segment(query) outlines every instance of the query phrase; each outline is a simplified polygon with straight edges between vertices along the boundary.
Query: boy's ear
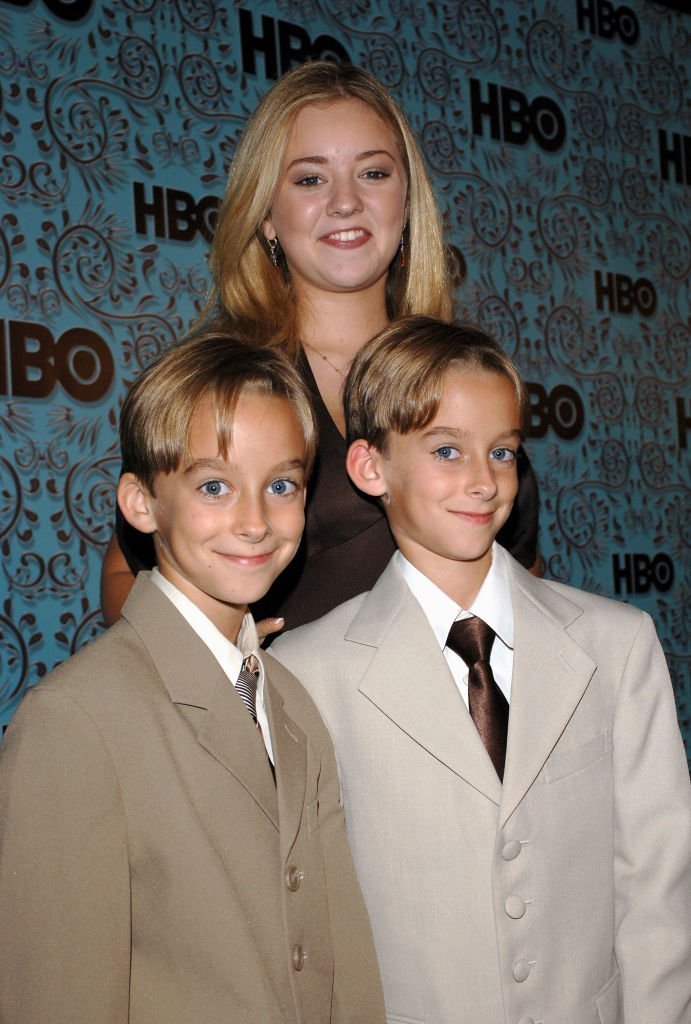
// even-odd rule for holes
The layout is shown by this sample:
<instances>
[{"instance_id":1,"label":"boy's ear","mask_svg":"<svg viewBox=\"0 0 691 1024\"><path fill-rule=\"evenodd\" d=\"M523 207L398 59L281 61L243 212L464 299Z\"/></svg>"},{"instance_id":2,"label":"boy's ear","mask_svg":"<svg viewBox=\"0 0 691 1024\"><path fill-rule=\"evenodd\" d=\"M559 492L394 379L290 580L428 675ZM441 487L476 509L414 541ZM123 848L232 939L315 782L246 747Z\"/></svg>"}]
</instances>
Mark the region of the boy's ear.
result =
<instances>
[{"instance_id":1,"label":"boy's ear","mask_svg":"<svg viewBox=\"0 0 691 1024\"><path fill-rule=\"evenodd\" d=\"M380 470L380 464L383 457L379 451L363 439L358 439L351 444L346 455L346 466L348 474L357 488L370 496L382 498L386 496L386 484Z\"/></svg>"},{"instance_id":2,"label":"boy's ear","mask_svg":"<svg viewBox=\"0 0 691 1024\"><path fill-rule=\"evenodd\" d=\"M127 472L120 477L117 490L117 501L123 516L130 525L141 532L146 533L153 533L157 528L154 512L154 499L150 493L133 473Z\"/></svg>"}]
</instances>

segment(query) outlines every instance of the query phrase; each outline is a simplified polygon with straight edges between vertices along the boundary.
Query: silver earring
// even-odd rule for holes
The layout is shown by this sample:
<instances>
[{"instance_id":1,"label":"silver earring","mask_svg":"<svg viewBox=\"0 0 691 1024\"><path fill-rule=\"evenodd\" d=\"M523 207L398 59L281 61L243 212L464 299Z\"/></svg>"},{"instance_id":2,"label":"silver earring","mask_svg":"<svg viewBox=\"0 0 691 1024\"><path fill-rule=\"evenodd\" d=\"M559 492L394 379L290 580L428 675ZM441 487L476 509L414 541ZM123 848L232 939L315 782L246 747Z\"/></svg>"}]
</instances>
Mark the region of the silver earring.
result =
<instances>
[{"instance_id":1,"label":"silver earring","mask_svg":"<svg viewBox=\"0 0 691 1024\"><path fill-rule=\"evenodd\" d=\"M406 259L404 237L402 233L400 244L400 265L401 269L404 269L406 265Z\"/></svg>"},{"instance_id":2,"label":"silver earring","mask_svg":"<svg viewBox=\"0 0 691 1024\"><path fill-rule=\"evenodd\" d=\"M278 240L275 236L274 238L268 238L267 243L269 247L271 261L274 267L278 269L278 247L279 245Z\"/></svg>"}]
</instances>

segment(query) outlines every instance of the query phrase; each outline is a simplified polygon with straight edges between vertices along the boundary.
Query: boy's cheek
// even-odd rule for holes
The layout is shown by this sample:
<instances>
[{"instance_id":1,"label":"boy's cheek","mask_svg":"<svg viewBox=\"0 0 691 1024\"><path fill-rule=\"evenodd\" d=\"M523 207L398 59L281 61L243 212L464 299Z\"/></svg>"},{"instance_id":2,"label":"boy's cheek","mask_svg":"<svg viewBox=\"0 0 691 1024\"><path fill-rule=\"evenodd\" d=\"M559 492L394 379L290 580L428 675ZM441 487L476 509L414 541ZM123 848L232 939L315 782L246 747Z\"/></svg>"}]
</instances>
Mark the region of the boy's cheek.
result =
<instances>
[{"instance_id":1,"label":"boy's cheek","mask_svg":"<svg viewBox=\"0 0 691 1024\"><path fill-rule=\"evenodd\" d=\"M304 502L296 502L290 509L285 512L282 518L282 527L284 535L288 537L295 537L299 540L305 528L305 511Z\"/></svg>"}]
</instances>

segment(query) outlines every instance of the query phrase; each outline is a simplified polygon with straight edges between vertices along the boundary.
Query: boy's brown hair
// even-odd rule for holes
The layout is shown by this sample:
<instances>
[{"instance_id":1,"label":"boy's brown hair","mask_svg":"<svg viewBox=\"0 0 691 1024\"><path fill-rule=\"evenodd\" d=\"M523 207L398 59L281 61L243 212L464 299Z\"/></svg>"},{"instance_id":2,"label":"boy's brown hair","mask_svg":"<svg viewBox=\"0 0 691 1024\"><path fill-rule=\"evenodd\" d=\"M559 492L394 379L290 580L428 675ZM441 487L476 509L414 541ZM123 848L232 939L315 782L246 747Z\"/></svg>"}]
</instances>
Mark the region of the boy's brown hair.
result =
<instances>
[{"instance_id":1,"label":"boy's brown hair","mask_svg":"<svg viewBox=\"0 0 691 1024\"><path fill-rule=\"evenodd\" d=\"M502 375L512 383L523 422L526 405L526 390L516 365L493 338L474 325L444 322L430 317L412 316L394 321L372 338L357 354L351 366L344 388L344 401L348 444L362 438L385 455L389 432L407 434L425 427L435 416L441 402L446 375L451 367L474 372L482 371Z\"/></svg>"},{"instance_id":2,"label":"boy's brown hair","mask_svg":"<svg viewBox=\"0 0 691 1024\"><path fill-rule=\"evenodd\" d=\"M275 349L250 346L227 334L211 333L205 335L196 335L168 349L159 359L144 370L131 387L122 406L120 418L120 438L124 470L132 472L150 493L154 493L156 474L174 472L188 455L190 430L194 414L202 401L210 399L215 413L219 452L225 458L232 441L232 421L239 396L247 391L284 398L292 404L300 420L305 440L305 467L308 475L313 465L316 449L316 423L307 388L295 367L283 353Z\"/></svg>"}]
</instances>

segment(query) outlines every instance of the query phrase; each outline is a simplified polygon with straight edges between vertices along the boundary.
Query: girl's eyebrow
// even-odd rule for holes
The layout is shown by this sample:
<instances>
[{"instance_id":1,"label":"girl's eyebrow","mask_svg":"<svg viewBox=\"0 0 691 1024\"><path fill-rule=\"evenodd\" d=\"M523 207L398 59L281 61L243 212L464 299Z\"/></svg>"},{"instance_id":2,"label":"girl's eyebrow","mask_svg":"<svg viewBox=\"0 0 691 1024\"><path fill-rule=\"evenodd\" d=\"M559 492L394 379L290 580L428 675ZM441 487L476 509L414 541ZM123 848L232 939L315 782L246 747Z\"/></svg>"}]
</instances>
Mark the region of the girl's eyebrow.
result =
<instances>
[{"instance_id":1,"label":"girl's eyebrow","mask_svg":"<svg viewBox=\"0 0 691 1024\"><path fill-rule=\"evenodd\" d=\"M288 172L294 165L305 164L327 165L329 161L327 157L314 154L298 157L291 161L289 165L285 168ZM357 162L371 158L380 155L385 155L389 157L393 160L393 155L387 149L374 149L360 152L356 154L354 159Z\"/></svg>"}]
</instances>

